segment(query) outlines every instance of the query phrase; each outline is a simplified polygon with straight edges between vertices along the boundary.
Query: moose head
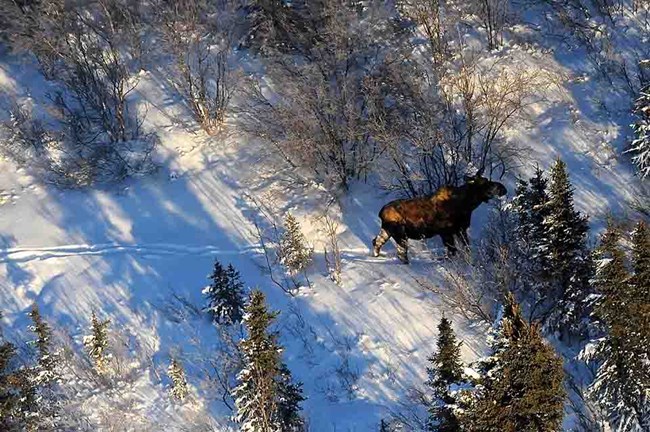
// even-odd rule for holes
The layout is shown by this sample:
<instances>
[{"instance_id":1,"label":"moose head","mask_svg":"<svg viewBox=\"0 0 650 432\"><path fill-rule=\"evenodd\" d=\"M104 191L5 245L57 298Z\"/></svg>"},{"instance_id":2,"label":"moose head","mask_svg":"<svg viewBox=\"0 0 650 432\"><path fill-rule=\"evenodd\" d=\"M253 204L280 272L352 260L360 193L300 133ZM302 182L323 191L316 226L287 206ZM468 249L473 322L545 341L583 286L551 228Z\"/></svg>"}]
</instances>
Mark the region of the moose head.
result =
<instances>
[{"instance_id":1,"label":"moose head","mask_svg":"<svg viewBox=\"0 0 650 432\"><path fill-rule=\"evenodd\" d=\"M484 169L480 169L475 175L471 176L465 175L464 177L465 183L472 192L471 192L477 201L482 202L488 202L490 199L503 196L507 194L507 189L503 184L489 180L483 176Z\"/></svg>"}]
</instances>

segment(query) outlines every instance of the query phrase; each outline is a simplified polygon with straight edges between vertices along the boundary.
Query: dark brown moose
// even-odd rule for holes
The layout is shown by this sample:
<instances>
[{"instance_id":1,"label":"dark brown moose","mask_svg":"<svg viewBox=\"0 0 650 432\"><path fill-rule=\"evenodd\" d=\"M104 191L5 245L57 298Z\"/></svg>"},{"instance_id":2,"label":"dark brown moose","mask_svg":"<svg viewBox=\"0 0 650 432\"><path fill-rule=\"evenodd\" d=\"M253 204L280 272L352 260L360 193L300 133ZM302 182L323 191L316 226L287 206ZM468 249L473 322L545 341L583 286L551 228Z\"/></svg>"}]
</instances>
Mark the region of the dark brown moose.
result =
<instances>
[{"instance_id":1,"label":"dark brown moose","mask_svg":"<svg viewBox=\"0 0 650 432\"><path fill-rule=\"evenodd\" d=\"M395 200L385 205L378 214L381 220L381 230L378 236L373 239L373 255L378 256L383 245L392 237L397 245L398 258L404 263L408 263L408 239L415 239L419 240L440 235L442 240L450 255L454 255L457 251L455 244L455 237L459 237L464 244L469 244L467 230L470 226L471 214L480 204L498 196L504 196L507 192L506 188L500 183L487 180L480 172L474 176L465 176L465 184L459 187L449 186L443 186L431 195L419 198Z\"/></svg>"}]
</instances>

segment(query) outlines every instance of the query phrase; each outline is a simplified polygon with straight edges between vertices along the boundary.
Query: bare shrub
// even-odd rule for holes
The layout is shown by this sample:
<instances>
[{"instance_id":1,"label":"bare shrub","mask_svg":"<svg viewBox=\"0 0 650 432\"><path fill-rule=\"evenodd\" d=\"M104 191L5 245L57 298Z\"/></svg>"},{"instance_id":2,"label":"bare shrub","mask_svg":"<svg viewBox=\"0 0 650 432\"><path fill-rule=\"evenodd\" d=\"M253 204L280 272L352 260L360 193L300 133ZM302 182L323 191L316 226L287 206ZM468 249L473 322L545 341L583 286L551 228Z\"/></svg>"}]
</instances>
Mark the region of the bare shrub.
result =
<instances>
[{"instance_id":1,"label":"bare shrub","mask_svg":"<svg viewBox=\"0 0 650 432\"><path fill-rule=\"evenodd\" d=\"M385 26L377 23L379 18L368 12L366 19L359 20L357 13L344 0L332 0L324 4L318 30L321 39L315 42L306 53L291 58L279 54L270 58L265 77L269 84L258 81L248 87L246 101L240 108L239 115L241 128L248 133L269 143L294 166L310 171L318 181L325 183L327 187L347 189L353 179L364 179L371 171L374 163L382 148L371 136L367 128L368 116L363 82L382 51L379 40L386 38L377 34L386 31Z\"/></svg>"},{"instance_id":2,"label":"bare shrub","mask_svg":"<svg viewBox=\"0 0 650 432\"><path fill-rule=\"evenodd\" d=\"M237 384L236 375L242 369L243 363L243 358L238 344L238 340L230 329L223 327L218 327L219 337L218 347L216 355L210 355L207 364L206 375L212 385L220 395L222 403L230 410L234 409L233 391Z\"/></svg>"},{"instance_id":3,"label":"bare shrub","mask_svg":"<svg viewBox=\"0 0 650 432\"><path fill-rule=\"evenodd\" d=\"M22 165L31 161L40 161L44 154L50 153L50 148L58 146L58 138L48 126L44 122L39 119L35 118L32 112L32 108L25 105L21 105L13 99L7 109L10 118L1 124L6 140L3 147L4 154ZM8 95L3 95L8 99Z\"/></svg>"},{"instance_id":4,"label":"bare shrub","mask_svg":"<svg viewBox=\"0 0 650 432\"><path fill-rule=\"evenodd\" d=\"M563 27L585 47L587 58L598 73L608 84L607 88L614 88L625 92L634 97L642 86L650 80L650 71L644 63L650 56L650 49L646 41L650 34L650 6L647 1L578 0L569 1L561 0L536 0L545 8L550 8L548 18ZM626 24L619 25L623 18Z\"/></svg>"},{"instance_id":5,"label":"bare shrub","mask_svg":"<svg viewBox=\"0 0 650 432\"><path fill-rule=\"evenodd\" d=\"M492 281L486 280L484 269L475 263L466 250L459 258L447 264L442 274L443 286L439 286L427 279L417 279L417 283L424 289L437 295L445 306L459 313L468 320L489 323L494 322L496 302L499 297L499 287Z\"/></svg>"},{"instance_id":6,"label":"bare shrub","mask_svg":"<svg viewBox=\"0 0 650 432\"><path fill-rule=\"evenodd\" d=\"M469 0L470 9L479 19L486 33L488 48L490 50L497 48L503 43L503 30L507 23L508 11L510 0Z\"/></svg>"},{"instance_id":7,"label":"bare shrub","mask_svg":"<svg viewBox=\"0 0 650 432\"><path fill-rule=\"evenodd\" d=\"M413 387L408 389L405 396L397 403L397 408L390 410L390 431L425 431L429 430L429 416L428 409L431 403L427 394L422 388Z\"/></svg>"},{"instance_id":8,"label":"bare shrub","mask_svg":"<svg viewBox=\"0 0 650 432\"><path fill-rule=\"evenodd\" d=\"M516 235L513 216L507 207L496 205L491 210L488 221L476 248L460 250L458 255L444 265L442 272L442 286L435 285L433 278L416 280L421 287L438 295L443 304L456 311L469 320L492 324L496 317L497 306L506 292L515 293L530 315L530 320L538 319L536 308L538 300L535 295L533 274L531 270L526 247Z\"/></svg>"},{"instance_id":9,"label":"bare shrub","mask_svg":"<svg viewBox=\"0 0 650 432\"><path fill-rule=\"evenodd\" d=\"M319 345L321 342L316 331L312 325L308 323L306 319L298 307L293 302L289 304L287 318L283 325L286 329L294 338L302 343L303 355L300 357L311 367L318 365L318 359L315 354L314 345Z\"/></svg>"},{"instance_id":10,"label":"bare shrub","mask_svg":"<svg viewBox=\"0 0 650 432\"><path fill-rule=\"evenodd\" d=\"M159 19L162 25L162 33L166 46L174 57L174 69L169 77L172 84L184 98L195 117L207 133L214 133L220 130L224 124L230 103L243 77L241 70L236 66L232 50L236 37L236 28L237 20L232 2L217 0L206 1L196 0L184 0L180 1L162 0L159 5Z\"/></svg>"},{"instance_id":11,"label":"bare shrub","mask_svg":"<svg viewBox=\"0 0 650 432\"><path fill-rule=\"evenodd\" d=\"M524 154L522 147L505 139L505 131L516 123L526 122L527 107L541 99L544 91L552 82L551 77L541 69L508 67L498 61L483 61L472 55L466 53L457 67L451 68L438 79L430 74L425 66L413 61L389 64L367 87L374 100L369 107L373 137L384 144L384 156L390 160L384 175L386 187L400 190L411 196L431 193L441 186L459 184L469 167L483 168L491 175L501 175L519 164Z\"/></svg>"},{"instance_id":12,"label":"bare shrub","mask_svg":"<svg viewBox=\"0 0 650 432\"><path fill-rule=\"evenodd\" d=\"M448 54L447 40L445 32L445 26L443 22L443 9L440 0L400 0L398 5L402 14L412 21L417 25L421 26L427 38L433 61L435 65L440 65Z\"/></svg>"},{"instance_id":13,"label":"bare shrub","mask_svg":"<svg viewBox=\"0 0 650 432\"><path fill-rule=\"evenodd\" d=\"M342 284L342 264L341 253L339 245L338 236L339 222L326 214L321 218L326 238L326 244L324 247L324 255L328 272L332 280L339 286Z\"/></svg>"},{"instance_id":14,"label":"bare shrub","mask_svg":"<svg viewBox=\"0 0 650 432\"><path fill-rule=\"evenodd\" d=\"M138 67L141 49L138 19L130 3L119 0L97 0L80 3L69 3L59 0L33 5L29 13L17 14L20 18L12 25L14 46L31 51L38 60L44 75L58 84L58 89L50 94L52 129L49 134L57 137L57 143L50 139L38 156L31 152L22 158L37 159L36 165L48 167L54 182L67 186L84 186L96 181L116 181L131 175L149 172L154 168L151 157L158 140L156 134L143 132L141 119L130 101L130 96L137 84L134 74ZM12 123L4 124L10 135L18 136L17 131L26 130L28 122L36 122L32 128L38 129L42 123L32 117L24 117L23 125ZM25 140L18 140L8 146L27 148ZM17 109L11 114L16 117Z\"/></svg>"},{"instance_id":15,"label":"bare shrub","mask_svg":"<svg viewBox=\"0 0 650 432\"><path fill-rule=\"evenodd\" d=\"M349 335L344 335L340 336L333 333L328 326L327 331L333 346L333 350L339 358L339 361L332 371L334 377L336 377L336 383L327 380L323 389L327 396L332 400L336 400L338 391L343 391L349 400L353 400L357 394L358 388L358 382L361 376L361 372L352 357L357 338Z\"/></svg>"},{"instance_id":16,"label":"bare shrub","mask_svg":"<svg viewBox=\"0 0 650 432\"><path fill-rule=\"evenodd\" d=\"M270 54L275 51L289 54L308 52L315 40L321 39L317 29L319 16L321 12L321 8L325 2L318 1L302 0L287 2L280 0L250 0L244 1L243 9L246 15L246 37L243 43L248 47L263 54Z\"/></svg>"}]
</instances>

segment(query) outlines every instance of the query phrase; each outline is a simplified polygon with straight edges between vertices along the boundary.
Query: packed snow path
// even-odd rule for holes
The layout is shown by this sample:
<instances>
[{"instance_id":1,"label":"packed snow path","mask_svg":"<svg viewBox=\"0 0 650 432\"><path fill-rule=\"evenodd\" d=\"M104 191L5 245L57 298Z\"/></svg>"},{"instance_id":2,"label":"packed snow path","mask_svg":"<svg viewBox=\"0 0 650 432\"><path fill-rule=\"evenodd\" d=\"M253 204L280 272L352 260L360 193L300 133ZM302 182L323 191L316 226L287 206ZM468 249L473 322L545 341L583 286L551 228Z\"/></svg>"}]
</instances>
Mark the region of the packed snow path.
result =
<instances>
[{"instance_id":1,"label":"packed snow path","mask_svg":"<svg viewBox=\"0 0 650 432\"><path fill-rule=\"evenodd\" d=\"M177 255L222 256L232 256L246 254L262 253L261 247L255 246L234 250L227 250L214 246L200 246L196 247L173 244L149 244L145 245L133 244L96 244L94 245L65 245L53 247L25 248L12 248L0 250L0 263L11 262L23 262L37 260L44 260L52 258L63 258L72 256L91 255L134 254L146 256Z\"/></svg>"},{"instance_id":2,"label":"packed snow path","mask_svg":"<svg viewBox=\"0 0 650 432\"><path fill-rule=\"evenodd\" d=\"M0 249L0 263L20 263L78 256L103 256L117 254L137 255L146 257L167 256L178 256L191 255L205 257L211 256L229 259L238 255L247 255L251 256L262 255L264 251L261 245L255 245L238 249L224 249L217 246L192 246L176 244L107 244L77 244L48 247L20 248L14 248ZM390 263L394 260L384 252L378 257L374 257L369 254L369 250L362 248L340 249L341 256L344 261L382 263ZM415 257L416 261L428 261L432 262L441 260L443 256L432 255L425 257Z\"/></svg>"}]
</instances>

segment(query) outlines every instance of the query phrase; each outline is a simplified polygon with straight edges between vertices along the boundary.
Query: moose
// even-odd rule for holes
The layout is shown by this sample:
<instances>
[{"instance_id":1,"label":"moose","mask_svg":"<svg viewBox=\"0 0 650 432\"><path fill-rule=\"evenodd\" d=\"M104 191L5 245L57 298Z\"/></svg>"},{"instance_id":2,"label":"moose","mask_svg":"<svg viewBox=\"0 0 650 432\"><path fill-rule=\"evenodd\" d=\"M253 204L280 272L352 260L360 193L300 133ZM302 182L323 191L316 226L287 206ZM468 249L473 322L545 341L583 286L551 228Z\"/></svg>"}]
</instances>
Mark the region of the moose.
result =
<instances>
[{"instance_id":1,"label":"moose","mask_svg":"<svg viewBox=\"0 0 650 432\"><path fill-rule=\"evenodd\" d=\"M454 255L457 251L454 238L458 237L465 245L469 245L467 230L470 226L471 214L481 203L486 202L495 197L500 197L506 194L507 190L503 184L491 181L482 176L483 170L479 170L475 176L464 176L465 183L461 186L443 186L431 195L412 199L398 199L383 206L378 215L381 220L381 231L373 240L373 256L378 256L383 245L392 237L397 245L397 256L403 263L408 264L408 239L420 240L439 235L448 251L449 255Z\"/></svg>"}]
</instances>

